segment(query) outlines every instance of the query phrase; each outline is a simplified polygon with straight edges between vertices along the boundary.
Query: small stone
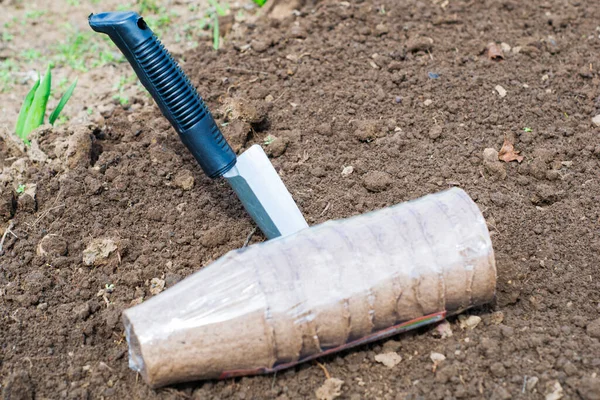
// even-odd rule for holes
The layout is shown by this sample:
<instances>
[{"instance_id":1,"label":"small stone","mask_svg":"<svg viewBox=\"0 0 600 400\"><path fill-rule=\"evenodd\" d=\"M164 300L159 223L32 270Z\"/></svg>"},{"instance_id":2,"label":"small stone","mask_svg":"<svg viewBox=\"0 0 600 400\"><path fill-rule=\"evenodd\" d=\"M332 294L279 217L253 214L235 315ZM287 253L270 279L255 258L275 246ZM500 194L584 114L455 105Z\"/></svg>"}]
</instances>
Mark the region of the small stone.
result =
<instances>
[{"instance_id":1,"label":"small stone","mask_svg":"<svg viewBox=\"0 0 600 400\"><path fill-rule=\"evenodd\" d=\"M328 136L332 134L332 129L331 124L327 123L323 123L319 125L318 125L316 129L317 133L321 134L322 135Z\"/></svg>"},{"instance_id":2,"label":"small stone","mask_svg":"<svg viewBox=\"0 0 600 400\"><path fill-rule=\"evenodd\" d=\"M440 125L434 125L430 130L428 134L429 138L433 140L437 139L440 137L441 137L443 129L442 128Z\"/></svg>"},{"instance_id":3,"label":"small stone","mask_svg":"<svg viewBox=\"0 0 600 400\"><path fill-rule=\"evenodd\" d=\"M270 94L266 96L264 100L268 103L272 103L274 101L274 97Z\"/></svg>"},{"instance_id":4,"label":"small stone","mask_svg":"<svg viewBox=\"0 0 600 400\"><path fill-rule=\"evenodd\" d=\"M73 169L79 166L88 167L91 162L93 142L93 136L87 125L85 126L77 126L74 128L74 132L67 140L67 148L64 155L67 167Z\"/></svg>"},{"instance_id":5,"label":"small stone","mask_svg":"<svg viewBox=\"0 0 600 400\"><path fill-rule=\"evenodd\" d=\"M577 386L577 391L580 396L585 400L596 400L600 399L600 378L594 377L586 377L581 379L581 380Z\"/></svg>"},{"instance_id":6,"label":"small stone","mask_svg":"<svg viewBox=\"0 0 600 400\"><path fill-rule=\"evenodd\" d=\"M506 179L507 175L505 163L498 161L487 161L485 159L483 163L485 170L492 178L501 180Z\"/></svg>"},{"instance_id":7,"label":"small stone","mask_svg":"<svg viewBox=\"0 0 600 400\"><path fill-rule=\"evenodd\" d=\"M251 44L251 48L258 53L261 53L267 50L271 45L271 43L267 41L263 40L252 40Z\"/></svg>"},{"instance_id":8,"label":"small stone","mask_svg":"<svg viewBox=\"0 0 600 400\"><path fill-rule=\"evenodd\" d=\"M377 32L377 35L381 35L386 34L390 31L389 30L388 26L382 23L379 23L375 28Z\"/></svg>"},{"instance_id":9,"label":"small stone","mask_svg":"<svg viewBox=\"0 0 600 400\"><path fill-rule=\"evenodd\" d=\"M506 376L506 370L503 364L499 362L494 362L490 367L490 371L495 377L500 378Z\"/></svg>"},{"instance_id":10,"label":"small stone","mask_svg":"<svg viewBox=\"0 0 600 400\"><path fill-rule=\"evenodd\" d=\"M336 378L328 378L321 387L318 388L315 392L316 396L318 400L333 400L342 395L341 390L344 381Z\"/></svg>"},{"instance_id":11,"label":"small stone","mask_svg":"<svg viewBox=\"0 0 600 400\"><path fill-rule=\"evenodd\" d=\"M509 53L511 51L511 47L508 43L502 42L500 45L500 46L502 50L505 54Z\"/></svg>"},{"instance_id":12,"label":"small stone","mask_svg":"<svg viewBox=\"0 0 600 400\"><path fill-rule=\"evenodd\" d=\"M446 358L443 354L435 352L433 352L430 354L430 358L434 363L438 363L445 360Z\"/></svg>"},{"instance_id":13,"label":"small stone","mask_svg":"<svg viewBox=\"0 0 600 400\"><path fill-rule=\"evenodd\" d=\"M424 106L429 106L434 102L430 99L427 99L423 102Z\"/></svg>"},{"instance_id":14,"label":"small stone","mask_svg":"<svg viewBox=\"0 0 600 400\"><path fill-rule=\"evenodd\" d=\"M435 372L439 364L445 360L446 358L443 354L435 352L431 352L430 357L433 363L433 367L432 368L433 372Z\"/></svg>"},{"instance_id":15,"label":"small stone","mask_svg":"<svg viewBox=\"0 0 600 400\"><path fill-rule=\"evenodd\" d=\"M395 96L395 99L394 100L396 104L398 104L402 103L402 97L400 96Z\"/></svg>"},{"instance_id":16,"label":"small stone","mask_svg":"<svg viewBox=\"0 0 600 400\"><path fill-rule=\"evenodd\" d=\"M475 329L477 326L481 321L481 317L474 315L466 316L461 314L458 318L459 319L460 327L463 329Z\"/></svg>"},{"instance_id":17,"label":"small stone","mask_svg":"<svg viewBox=\"0 0 600 400\"><path fill-rule=\"evenodd\" d=\"M526 390L530 392L534 390L540 379L534 376L533 377L529 377L526 382Z\"/></svg>"},{"instance_id":18,"label":"small stone","mask_svg":"<svg viewBox=\"0 0 600 400\"><path fill-rule=\"evenodd\" d=\"M269 144L265 146L265 153L269 156L273 158L277 158L284 154L288 146L289 140L285 137L275 137L274 135L270 135Z\"/></svg>"},{"instance_id":19,"label":"small stone","mask_svg":"<svg viewBox=\"0 0 600 400\"><path fill-rule=\"evenodd\" d=\"M498 156L498 151L493 148L486 148L483 153L483 157L484 161L492 162L496 162L499 161Z\"/></svg>"},{"instance_id":20,"label":"small stone","mask_svg":"<svg viewBox=\"0 0 600 400\"><path fill-rule=\"evenodd\" d=\"M587 334L591 337L600 339L600 318L598 318L588 323L586 329Z\"/></svg>"},{"instance_id":21,"label":"small stone","mask_svg":"<svg viewBox=\"0 0 600 400\"><path fill-rule=\"evenodd\" d=\"M88 302L87 302L82 305L74 310L74 312L78 320L84 320L88 318L91 314L91 310L90 306Z\"/></svg>"},{"instance_id":22,"label":"small stone","mask_svg":"<svg viewBox=\"0 0 600 400\"><path fill-rule=\"evenodd\" d=\"M564 395L564 393L562 387L558 381L552 381L548 383L548 388L546 392L545 399L546 400L557 400L561 399Z\"/></svg>"},{"instance_id":23,"label":"small stone","mask_svg":"<svg viewBox=\"0 0 600 400\"><path fill-rule=\"evenodd\" d=\"M367 173L363 179L363 186L370 192L376 193L381 192L387 189L391 185L393 181L390 175L387 173L379 171L373 171Z\"/></svg>"},{"instance_id":24,"label":"small stone","mask_svg":"<svg viewBox=\"0 0 600 400\"><path fill-rule=\"evenodd\" d=\"M505 97L507 93L506 89L505 89L501 86L500 85L496 85L494 89L496 90L501 98L503 98Z\"/></svg>"},{"instance_id":25,"label":"small stone","mask_svg":"<svg viewBox=\"0 0 600 400\"><path fill-rule=\"evenodd\" d=\"M495 325L497 325L501 324L504 320L504 314L502 311L498 311L493 313L492 313L490 322Z\"/></svg>"},{"instance_id":26,"label":"small stone","mask_svg":"<svg viewBox=\"0 0 600 400\"><path fill-rule=\"evenodd\" d=\"M442 339L445 339L453 336L453 332L450 323L446 320L444 320L444 321L437 325L431 332L434 337L438 337Z\"/></svg>"},{"instance_id":27,"label":"small stone","mask_svg":"<svg viewBox=\"0 0 600 400\"><path fill-rule=\"evenodd\" d=\"M342 171L341 174L343 176L347 176L353 173L354 169L352 166L345 166Z\"/></svg>"},{"instance_id":28,"label":"small stone","mask_svg":"<svg viewBox=\"0 0 600 400\"><path fill-rule=\"evenodd\" d=\"M222 132L227 141L231 146L235 153L239 153L246 145L248 141L250 134L252 130L251 124L240 119L235 119L231 121L225 126L222 126Z\"/></svg>"},{"instance_id":29,"label":"small stone","mask_svg":"<svg viewBox=\"0 0 600 400\"><path fill-rule=\"evenodd\" d=\"M384 365L389 368L393 368L394 367L402 361L402 357L396 352L387 352L389 353L384 353L376 355L375 356L375 361L376 361Z\"/></svg>"},{"instance_id":30,"label":"small stone","mask_svg":"<svg viewBox=\"0 0 600 400\"><path fill-rule=\"evenodd\" d=\"M227 230L222 227L213 227L201 235L200 242L201 245L207 248L213 248L226 243L229 239L229 234Z\"/></svg>"},{"instance_id":31,"label":"small stone","mask_svg":"<svg viewBox=\"0 0 600 400\"><path fill-rule=\"evenodd\" d=\"M194 178L190 170L184 169L177 173L173 181L174 185L184 190L191 190L194 186Z\"/></svg>"},{"instance_id":32,"label":"small stone","mask_svg":"<svg viewBox=\"0 0 600 400\"><path fill-rule=\"evenodd\" d=\"M293 38L304 39L308 36L307 32L303 27L294 25L290 30L290 37Z\"/></svg>"},{"instance_id":33,"label":"small stone","mask_svg":"<svg viewBox=\"0 0 600 400\"><path fill-rule=\"evenodd\" d=\"M367 120L356 122L357 129L355 131L353 136L362 142L370 142L380 137L384 137L386 134L386 130L382 124L382 122L378 120Z\"/></svg>"},{"instance_id":34,"label":"small stone","mask_svg":"<svg viewBox=\"0 0 600 400\"><path fill-rule=\"evenodd\" d=\"M164 290L165 286L165 281L159 278L152 278L150 282L150 292L152 295L156 295L160 293Z\"/></svg>"},{"instance_id":35,"label":"small stone","mask_svg":"<svg viewBox=\"0 0 600 400\"><path fill-rule=\"evenodd\" d=\"M431 51L433 47L433 39L427 37L421 36L412 38L407 41L406 46L408 52Z\"/></svg>"},{"instance_id":36,"label":"small stone","mask_svg":"<svg viewBox=\"0 0 600 400\"><path fill-rule=\"evenodd\" d=\"M68 249L66 240L62 237L56 234L48 234L41 239L37 246L36 251L37 256L47 256L54 257L63 256L67 255Z\"/></svg>"},{"instance_id":37,"label":"small stone","mask_svg":"<svg viewBox=\"0 0 600 400\"><path fill-rule=\"evenodd\" d=\"M600 127L600 114L596 115L596 116L592 118L592 123L596 126Z\"/></svg>"},{"instance_id":38,"label":"small stone","mask_svg":"<svg viewBox=\"0 0 600 400\"><path fill-rule=\"evenodd\" d=\"M254 101L246 98L236 97L234 98L227 98L224 102L222 109L225 115L228 116L230 121L234 119L239 119L250 124L259 124L265 120L267 116L267 106L260 101Z\"/></svg>"},{"instance_id":39,"label":"small stone","mask_svg":"<svg viewBox=\"0 0 600 400\"><path fill-rule=\"evenodd\" d=\"M107 264L110 256L118 247L116 242L114 240L107 238L102 238L100 239L93 239L86 248L83 252L83 260L84 264L89 266L93 265L95 266Z\"/></svg>"}]
</instances>

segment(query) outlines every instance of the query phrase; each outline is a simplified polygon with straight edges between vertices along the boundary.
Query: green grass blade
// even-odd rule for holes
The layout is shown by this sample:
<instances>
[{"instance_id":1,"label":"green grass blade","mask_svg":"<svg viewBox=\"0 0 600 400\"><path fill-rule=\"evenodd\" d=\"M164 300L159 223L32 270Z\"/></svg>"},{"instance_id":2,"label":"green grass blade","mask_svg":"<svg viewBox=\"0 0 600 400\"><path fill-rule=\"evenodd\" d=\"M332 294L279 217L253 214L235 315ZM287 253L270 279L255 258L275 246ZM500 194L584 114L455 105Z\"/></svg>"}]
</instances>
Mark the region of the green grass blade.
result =
<instances>
[{"instance_id":1,"label":"green grass blade","mask_svg":"<svg viewBox=\"0 0 600 400\"><path fill-rule=\"evenodd\" d=\"M40 78L38 75L38 78L31 89L26 96L21 108L18 118L15 130L15 133L19 138L24 139L23 134L23 130L27 116L31 107L36 91L39 86L40 82Z\"/></svg>"},{"instance_id":2,"label":"green grass blade","mask_svg":"<svg viewBox=\"0 0 600 400\"><path fill-rule=\"evenodd\" d=\"M77 77L74 82L70 86L61 98L55 110L51 114L49 118L49 123L53 126L60 114L73 93L78 81Z\"/></svg>"},{"instance_id":3,"label":"green grass blade","mask_svg":"<svg viewBox=\"0 0 600 400\"><path fill-rule=\"evenodd\" d=\"M218 14L216 13L214 14L213 23L213 48L218 51L220 44L220 38L219 21Z\"/></svg>"},{"instance_id":4,"label":"green grass blade","mask_svg":"<svg viewBox=\"0 0 600 400\"><path fill-rule=\"evenodd\" d=\"M48 66L46 73L37 89L22 132L22 139L27 142L27 137L29 133L43 124L47 103L51 90L51 68Z\"/></svg>"}]
</instances>

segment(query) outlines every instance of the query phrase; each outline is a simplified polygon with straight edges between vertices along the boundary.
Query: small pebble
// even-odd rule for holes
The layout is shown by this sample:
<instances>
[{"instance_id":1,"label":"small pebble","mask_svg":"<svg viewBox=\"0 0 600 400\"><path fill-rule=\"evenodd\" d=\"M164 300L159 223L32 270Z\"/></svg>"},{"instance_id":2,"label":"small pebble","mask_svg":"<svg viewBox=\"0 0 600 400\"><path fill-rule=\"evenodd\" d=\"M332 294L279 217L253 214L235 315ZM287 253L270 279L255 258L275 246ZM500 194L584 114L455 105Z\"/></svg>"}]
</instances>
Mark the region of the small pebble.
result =
<instances>
[{"instance_id":1,"label":"small pebble","mask_svg":"<svg viewBox=\"0 0 600 400\"><path fill-rule=\"evenodd\" d=\"M502 86L498 85L496 85L494 89L496 90L501 98L503 98L507 95L507 91Z\"/></svg>"}]
</instances>

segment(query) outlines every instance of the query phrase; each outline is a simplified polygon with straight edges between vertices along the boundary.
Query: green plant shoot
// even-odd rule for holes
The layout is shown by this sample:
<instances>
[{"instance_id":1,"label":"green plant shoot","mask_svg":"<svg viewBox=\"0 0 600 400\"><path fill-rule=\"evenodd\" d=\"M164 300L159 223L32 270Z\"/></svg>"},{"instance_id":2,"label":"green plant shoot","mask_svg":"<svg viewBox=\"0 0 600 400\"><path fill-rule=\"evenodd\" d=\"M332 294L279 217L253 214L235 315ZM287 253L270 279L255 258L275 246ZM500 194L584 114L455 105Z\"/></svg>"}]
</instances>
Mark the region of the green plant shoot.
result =
<instances>
[{"instance_id":1,"label":"green plant shoot","mask_svg":"<svg viewBox=\"0 0 600 400\"><path fill-rule=\"evenodd\" d=\"M35 93L31 106L27 115L22 133L22 139L28 144L27 135L32 131L43 124L48 98L50 97L51 87L51 69L48 65L46 72Z\"/></svg>"},{"instance_id":2,"label":"green plant shoot","mask_svg":"<svg viewBox=\"0 0 600 400\"><path fill-rule=\"evenodd\" d=\"M49 124L53 125L65 106L68 101L72 95L74 91L78 81L77 77L74 82L70 86L61 98L55 110L51 114L49 118Z\"/></svg>"},{"instance_id":3,"label":"green plant shoot","mask_svg":"<svg viewBox=\"0 0 600 400\"><path fill-rule=\"evenodd\" d=\"M33 86L26 96L22 106L18 117L16 126L15 131L16 135L24 141L27 137L23 135L23 131L27 117L37 89L40 83L40 78L38 75L38 78Z\"/></svg>"},{"instance_id":4,"label":"green plant shoot","mask_svg":"<svg viewBox=\"0 0 600 400\"><path fill-rule=\"evenodd\" d=\"M219 21L219 17L217 13L213 13L213 21L214 19L213 26L213 48L218 51L220 44L220 38Z\"/></svg>"},{"instance_id":5,"label":"green plant shoot","mask_svg":"<svg viewBox=\"0 0 600 400\"><path fill-rule=\"evenodd\" d=\"M28 93L21 107L17 122L15 129L15 134L24 141L25 144L29 145L28 135L35 129L43 125L47 107L48 100L51 94L52 84L51 66L49 65L44 76L40 81L39 77L32 88ZM77 83L77 78L67 90L60 100L58 106L51 114L49 118L49 123L54 124L63 109L73 93Z\"/></svg>"},{"instance_id":6,"label":"green plant shoot","mask_svg":"<svg viewBox=\"0 0 600 400\"><path fill-rule=\"evenodd\" d=\"M19 184L18 188L16 189L16 193L19 194L20 194L24 193L26 189L26 185L22 184Z\"/></svg>"},{"instance_id":7,"label":"green plant shoot","mask_svg":"<svg viewBox=\"0 0 600 400\"><path fill-rule=\"evenodd\" d=\"M267 0L253 0L255 4L256 4L260 7L261 7L265 4Z\"/></svg>"}]
</instances>

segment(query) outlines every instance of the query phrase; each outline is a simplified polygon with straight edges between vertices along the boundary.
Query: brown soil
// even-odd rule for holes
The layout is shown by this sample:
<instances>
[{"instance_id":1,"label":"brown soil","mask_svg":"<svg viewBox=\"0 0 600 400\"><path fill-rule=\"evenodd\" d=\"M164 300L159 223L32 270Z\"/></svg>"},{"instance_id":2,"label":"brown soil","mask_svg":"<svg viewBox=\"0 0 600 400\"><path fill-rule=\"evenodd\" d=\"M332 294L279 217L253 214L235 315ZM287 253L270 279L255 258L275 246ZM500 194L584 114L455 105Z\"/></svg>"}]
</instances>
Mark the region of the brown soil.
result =
<instances>
[{"instance_id":1,"label":"brown soil","mask_svg":"<svg viewBox=\"0 0 600 400\"><path fill-rule=\"evenodd\" d=\"M484 319L473 329L461 329L459 319L451 319L452 338L436 338L431 327L319 360L332 377L344 380L341 399L539 398L562 391L566 398L600 399L600 275L597 262L600 246L600 130L590 122L600 110L599 8L592 2L567 1L521 2L507 0L427 2L413 0L353 3L324 0L282 20L261 19L232 31L228 45L218 52L203 46L187 54L184 66L220 122L228 122L223 131L239 149L261 142L311 224L361 213L460 185L478 202L492 231L499 272L497 303L473 312ZM225 182L207 179L154 105L134 109L110 108L99 126L75 125L39 132L40 147L51 159L45 163L21 160L17 150L0 141L0 160L4 165L1 212L5 231L13 210L8 202L16 185L37 183L37 204L21 195L0 259L0 372L4 398L240 398L313 398L326 377L315 362L279 374L215 382L195 383L152 391L127 366L127 348L120 319L121 311L160 288L160 279L170 286L230 250L242 246L254 226ZM83 263L82 252L93 239L111 238L119 247L103 264L89 267ZM499 149L507 136L526 159L522 162L483 161L484 148ZM512 45L502 61L488 59L483 49L492 41ZM391 369L375 361L376 354L397 350L404 360ZM446 359L433 369L430 352L444 353ZM233 103L247 107L235 113L225 112ZM494 89L498 84L508 91L504 98ZM353 173L341 175L346 166L353 166ZM264 240L258 232L251 242Z\"/></svg>"}]
</instances>

